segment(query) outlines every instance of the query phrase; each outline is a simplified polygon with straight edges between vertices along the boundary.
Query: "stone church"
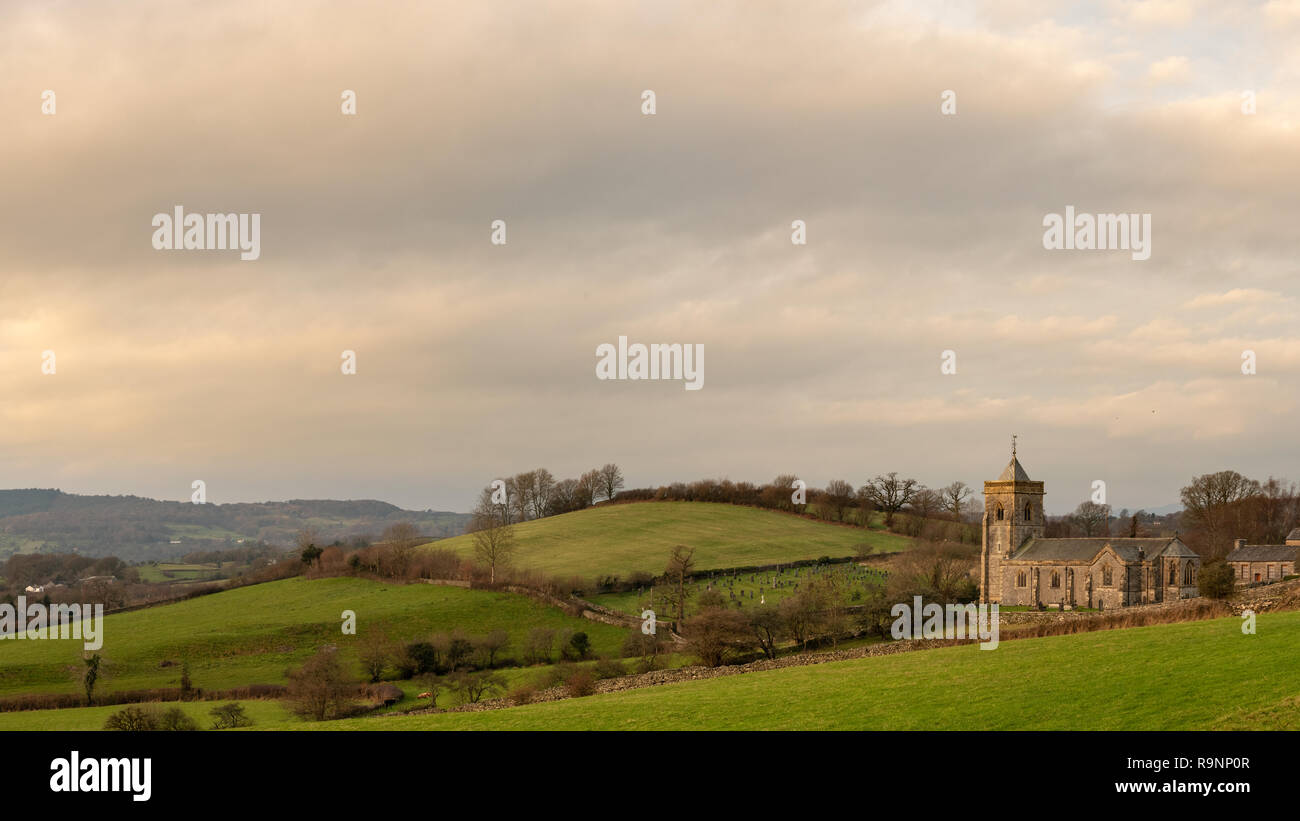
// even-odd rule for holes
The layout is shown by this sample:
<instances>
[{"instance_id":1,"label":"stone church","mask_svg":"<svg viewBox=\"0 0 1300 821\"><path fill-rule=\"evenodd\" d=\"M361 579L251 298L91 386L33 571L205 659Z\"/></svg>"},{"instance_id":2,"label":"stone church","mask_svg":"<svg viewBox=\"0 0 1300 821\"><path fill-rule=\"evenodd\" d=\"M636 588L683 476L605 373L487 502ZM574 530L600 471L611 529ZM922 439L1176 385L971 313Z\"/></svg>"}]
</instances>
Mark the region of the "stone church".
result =
<instances>
[{"instance_id":1,"label":"stone church","mask_svg":"<svg viewBox=\"0 0 1300 821\"><path fill-rule=\"evenodd\" d=\"M980 602L1012 605L1109 609L1199 596L1197 582L1201 558L1177 538L1044 538L1044 482L1031 480L1017 459L1013 446L1011 461L997 480L984 482L985 507L980 570Z\"/></svg>"}]
</instances>

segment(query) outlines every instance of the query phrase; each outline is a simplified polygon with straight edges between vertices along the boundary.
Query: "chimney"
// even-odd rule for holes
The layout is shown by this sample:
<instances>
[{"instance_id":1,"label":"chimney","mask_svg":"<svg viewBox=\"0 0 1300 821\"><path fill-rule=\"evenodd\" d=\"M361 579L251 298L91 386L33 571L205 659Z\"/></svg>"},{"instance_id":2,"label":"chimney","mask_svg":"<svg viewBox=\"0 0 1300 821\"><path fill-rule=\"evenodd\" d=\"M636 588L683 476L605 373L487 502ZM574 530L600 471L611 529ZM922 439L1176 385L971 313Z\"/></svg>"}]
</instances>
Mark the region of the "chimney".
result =
<instances>
[{"instance_id":1,"label":"chimney","mask_svg":"<svg viewBox=\"0 0 1300 821\"><path fill-rule=\"evenodd\" d=\"M1235 550L1243 548L1246 546L1247 540L1245 539L1235 539L1233 542L1233 549Z\"/></svg>"}]
</instances>

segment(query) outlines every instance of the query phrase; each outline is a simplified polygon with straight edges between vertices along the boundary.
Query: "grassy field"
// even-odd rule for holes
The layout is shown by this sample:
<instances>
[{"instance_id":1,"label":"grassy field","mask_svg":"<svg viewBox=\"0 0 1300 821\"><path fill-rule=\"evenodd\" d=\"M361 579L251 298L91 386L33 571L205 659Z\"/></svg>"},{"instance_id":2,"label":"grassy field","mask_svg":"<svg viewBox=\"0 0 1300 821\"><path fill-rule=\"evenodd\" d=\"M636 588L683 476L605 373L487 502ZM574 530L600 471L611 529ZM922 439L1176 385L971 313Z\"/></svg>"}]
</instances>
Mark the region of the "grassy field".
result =
<instances>
[{"instance_id":1,"label":"grassy field","mask_svg":"<svg viewBox=\"0 0 1300 821\"><path fill-rule=\"evenodd\" d=\"M701 593L711 589L718 591L726 605L742 609L764 603L775 604L812 583L833 591L839 603L849 605L860 603L868 593L884 585L886 577L882 570L849 563L812 567L784 568L780 570L755 573L740 573L698 578L686 586L690 602L686 609L688 614L694 613ZM609 608L637 615L647 608L667 613L668 601L665 590L652 588L641 591L588 595L588 599Z\"/></svg>"},{"instance_id":2,"label":"grassy field","mask_svg":"<svg viewBox=\"0 0 1300 821\"><path fill-rule=\"evenodd\" d=\"M352 578L309 580L297 578L240 588L182 602L107 616L101 653L108 660L103 690L141 689L179 686L180 666L159 667L162 661L190 659L192 679L197 687L221 689L257 683L284 683L286 669L301 662L323 643L335 644L348 662L353 662L359 637L341 634L341 611L354 610L359 634L374 626L384 626L392 638L411 640L459 627L472 635L505 629L517 645L532 626L586 631L597 654L618 654L626 630L573 617L519 595L422 584L392 585ZM28 692L76 692L73 675L80 664L82 642L71 640L9 640L0 643L0 695Z\"/></svg>"},{"instance_id":3,"label":"grassy field","mask_svg":"<svg viewBox=\"0 0 1300 821\"><path fill-rule=\"evenodd\" d=\"M206 564L174 563L159 562L155 564L144 564L136 567L142 582L151 583L178 582L197 581L215 578L221 576L221 568L215 563ZM228 568L234 566L230 561L222 565Z\"/></svg>"},{"instance_id":4,"label":"grassy field","mask_svg":"<svg viewBox=\"0 0 1300 821\"><path fill-rule=\"evenodd\" d=\"M629 576L632 572L662 573L672 548L678 544L696 548L696 567L700 570L852 555L864 541L877 552L903 551L910 543L908 538L887 532L829 524L792 515L742 506L696 502L646 502L601 506L515 525L517 566L554 575L592 577L603 575ZM468 557L473 555L472 537L464 535L431 543L435 548L450 549Z\"/></svg>"},{"instance_id":5,"label":"grassy field","mask_svg":"<svg viewBox=\"0 0 1300 821\"><path fill-rule=\"evenodd\" d=\"M1130 730L1279 729L1300 727L1300 611L1258 616L1258 635L1244 636L1237 618L1004 642L996 651L982 651L973 645L769 671L484 712L351 720L298 727L306 729L465 730L688 730L830 730Z\"/></svg>"}]
</instances>

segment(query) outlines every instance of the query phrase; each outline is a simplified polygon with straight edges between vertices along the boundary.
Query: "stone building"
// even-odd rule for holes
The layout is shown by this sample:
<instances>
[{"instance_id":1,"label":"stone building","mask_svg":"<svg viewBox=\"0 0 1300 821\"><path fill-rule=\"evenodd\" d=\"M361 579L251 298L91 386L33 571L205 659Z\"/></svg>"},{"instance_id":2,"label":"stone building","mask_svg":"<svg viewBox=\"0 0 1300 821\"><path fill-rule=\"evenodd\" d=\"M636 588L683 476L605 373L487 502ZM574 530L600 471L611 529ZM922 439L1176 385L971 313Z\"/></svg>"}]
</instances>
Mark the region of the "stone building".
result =
<instances>
[{"instance_id":1,"label":"stone building","mask_svg":"<svg viewBox=\"0 0 1300 821\"><path fill-rule=\"evenodd\" d=\"M1288 533L1285 544L1279 545L1248 545L1244 539L1235 540L1234 549L1225 559L1232 569L1238 585L1242 585L1279 580L1286 576L1295 574L1297 564L1300 559L1300 527Z\"/></svg>"},{"instance_id":2,"label":"stone building","mask_svg":"<svg viewBox=\"0 0 1300 821\"><path fill-rule=\"evenodd\" d=\"M1003 605L1082 607L1108 609L1197 597L1200 557L1175 536L1156 538L1044 538L1044 482L1031 480L1016 457L1014 445L1011 461L996 480L984 482L985 510L983 519L980 576L980 601Z\"/></svg>"}]
</instances>

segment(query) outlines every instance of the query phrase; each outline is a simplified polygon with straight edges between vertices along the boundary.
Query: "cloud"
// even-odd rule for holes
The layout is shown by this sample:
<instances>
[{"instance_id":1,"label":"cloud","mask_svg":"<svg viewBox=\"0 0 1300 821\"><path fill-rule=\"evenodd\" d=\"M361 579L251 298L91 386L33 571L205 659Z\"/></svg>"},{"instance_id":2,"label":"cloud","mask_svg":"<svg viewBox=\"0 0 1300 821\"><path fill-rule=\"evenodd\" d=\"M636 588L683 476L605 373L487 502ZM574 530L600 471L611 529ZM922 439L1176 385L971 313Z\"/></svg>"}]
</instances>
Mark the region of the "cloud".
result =
<instances>
[{"instance_id":1,"label":"cloud","mask_svg":"<svg viewBox=\"0 0 1300 821\"><path fill-rule=\"evenodd\" d=\"M977 481L999 465L1009 431L1024 431L1045 472L1107 459L1153 501L1170 500L1198 461L1263 475L1295 461L1297 444L1260 450L1255 437L1284 428L1297 400L1300 338L1284 319L1295 293L1291 208L1300 169L1288 120L1289 34L1237 23L1230 11L1163 2L1083 17L1069 5L1005 2L955 10L943 4L819 3L793 10L736 3L639 6L391 3L382 13L324 3L283 15L258 3L149 5L136 17L18 2L0 9L0 98L12 116L0 165L10 195L0 202L0 379L1 484L188 498L190 481L204 477L214 500L375 496L415 507L465 508L490 477L542 465L563 476L616 460L637 486L713 474L762 480L788 469L852 478L894 468L933 481ZM178 204L190 210L262 213L262 259L250 264L216 252L154 252L149 218ZM1152 213L1155 253L1140 264L1121 254L1044 251L1041 218L1070 204L1084 211ZM706 388L596 381L594 348L618 338L706 344ZM1236 84L1258 88L1260 114L1243 118ZM1256 383L1236 372L1244 348L1260 353ZM39 90L58 91L58 115L41 115ZM491 220L508 221L507 245L488 243ZM358 116L339 113L341 90L357 91ZM792 220L807 221L809 245L790 245ZM357 351L358 375L339 373L341 351ZM40 352L57 351L58 375L40 374ZM958 374L940 374L941 351L957 351ZM942 90L957 92L957 116L940 114ZM657 91L658 114L640 114L643 89ZM1186 27L1178 43L1161 39L1160 25ZM1201 31L1216 26L1229 48Z\"/></svg>"}]
</instances>

